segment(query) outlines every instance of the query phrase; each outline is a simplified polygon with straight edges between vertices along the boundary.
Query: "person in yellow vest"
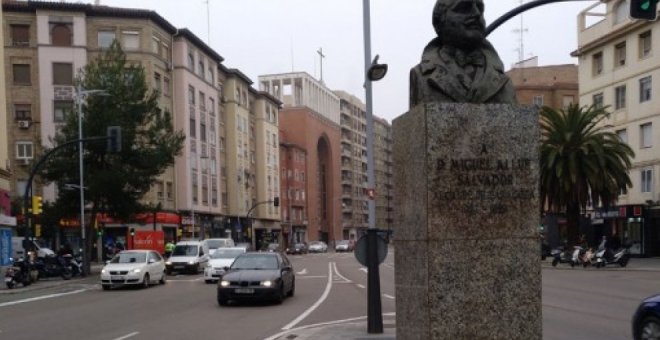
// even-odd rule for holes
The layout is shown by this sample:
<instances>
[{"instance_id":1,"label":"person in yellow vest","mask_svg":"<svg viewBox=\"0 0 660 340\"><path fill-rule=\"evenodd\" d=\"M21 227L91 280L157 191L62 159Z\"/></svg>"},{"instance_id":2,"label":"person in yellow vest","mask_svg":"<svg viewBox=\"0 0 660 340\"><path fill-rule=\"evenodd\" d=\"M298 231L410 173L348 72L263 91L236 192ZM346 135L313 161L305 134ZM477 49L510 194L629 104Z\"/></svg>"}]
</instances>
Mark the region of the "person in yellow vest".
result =
<instances>
[{"instance_id":1,"label":"person in yellow vest","mask_svg":"<svg viewBox=\"0 0 660 340\"><path fill-rule=\"evenodd\" d=\"M165 246L165 257L168 258L169 258L175 247L175 244L171 241L173 240L168 240L168 241Z\"/></svg>"}]
</instances>

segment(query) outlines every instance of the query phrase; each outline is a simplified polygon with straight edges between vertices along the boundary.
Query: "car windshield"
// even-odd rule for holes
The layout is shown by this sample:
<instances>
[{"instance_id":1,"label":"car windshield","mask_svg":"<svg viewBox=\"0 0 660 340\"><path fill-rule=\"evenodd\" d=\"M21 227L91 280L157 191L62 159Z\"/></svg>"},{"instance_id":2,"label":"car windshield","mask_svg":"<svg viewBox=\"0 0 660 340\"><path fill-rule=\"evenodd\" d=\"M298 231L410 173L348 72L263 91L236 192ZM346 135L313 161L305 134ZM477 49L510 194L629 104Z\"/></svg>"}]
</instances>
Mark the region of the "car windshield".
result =
<instances>
[{"instance_id":1,"label":"car windshield","mask_svg":"<svg viewBox=\"0 0 660 340\"><path fill-rule=\"evenodd\" d=\"M232 265L230 269L278 269L278 264L276 256L250 255L252 256L238 256Z\"/></svg>"},{"instance_id":2,"label":"car windshield","mask_svg":"<svg viewBox=\"0 0 660 340\"><path fill-rule=\"evenodd\" d=\"M173 252L172 251L172 256L197 256L198 254L198 246L196 245L176 245L176 246Z\"/></svg>"},{"instance_id":3,"label":"car windshield","mask_svg":"<svg viewBox=\"0 0 660 340\"><path fill-rule=\"evenodd\" d=\"M309 244L312 246L321 246L322 244L323 243L318 241L314 241Z\"/></svg>"},{"instance_id":4,"label":"car windshield","mask_svg":"<svg viewBox=\"0 0 660 340\"><path fill-rule=\"evenodd\" d=\"M226 246L226 241L224 240L207 240L207 242L209 249L215 249Z\"/></svg>"},{"instance_id":5,"label":"car windshield","mask_svg":"<svg viewBox=\"0 0 660 340\"><path fill-rule=\"evenodd\" d=\"M142 263L146 262L146 253L130 252L124 252L116 255L110 262L111 263Z\"/></svg>"},{"instance_id":6,"label":"car windshield","mask_svg":"<svg viewBox=\"0 0 660 340\"><path fill-rule=\"evenodd\" d=\"M226 249L220 248L215 251L211 256L211 258L216 259L227 259L234 258L241 254L245 252L243 249Z\"/></svg>"}]
</instances>

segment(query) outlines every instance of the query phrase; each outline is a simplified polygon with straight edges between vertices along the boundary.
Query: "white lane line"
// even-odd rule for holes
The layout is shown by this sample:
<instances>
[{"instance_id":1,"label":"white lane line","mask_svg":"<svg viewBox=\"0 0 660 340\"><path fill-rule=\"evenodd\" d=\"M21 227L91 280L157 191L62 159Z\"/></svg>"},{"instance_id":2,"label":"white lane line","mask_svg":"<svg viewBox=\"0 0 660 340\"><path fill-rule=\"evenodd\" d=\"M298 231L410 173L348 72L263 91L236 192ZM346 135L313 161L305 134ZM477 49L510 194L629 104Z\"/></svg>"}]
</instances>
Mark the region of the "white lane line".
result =
<instances>
[{"instance_id":1,"label":"white lane line","mask_svg":"<svg viewBox=\"0 0 660 340\"><path fill-rule=\"evenodd\" d=\"M284 335L288 334L307 329L320 327L325 326L329 326L338 324L347 323L364 320L366 320L368 316L360 316L362 317L348 318L350 319L337 320L307 325L283 331L264 339L265 340L276 340ZM383 313L383 316L395 316L394 312L389 313Z\"/></svg>"},{"instance_id":2,"label":"white lane line","mask_svg":"<svg viewBox=\"0 0 660 340\"><path fill-rule=\"evenodd\" d=\"M335 262L333 262L333 269L336 275L338 276L346 282L348 283L353 282L342 275L340 274L338 270Z\"/></svg>"},{"instance_id":3,"label":"white lane line","mask_svg":"<svg viewBox=\"0 0 660 340\"><path fill-rule=\"evenodd\" d=\"M356 286L363 289L366 288L365 286L361 284L357 284Z\"/></svg>"},{"instance_id":4,"label":"white lane line","mask_svg":"<svg viewBox=\"0 0 660 340\"><path fill-rule=\"evenodd\" d=\"M123 340L134 336L139 334L139 332L134 332L132 333L131 333L121 337L113 339L114 340Z\"/></svg>"},{"instance_id":5,"label":"white lane line","mask_svg":"<svg viewBox=\"0 0 660 340\"><path fill-rule=\"evenodd\" d=\"M4 307L18 304L36 301L52 298L80 293L87 291L89 289L81 289L73 291L62 293L53 294L41 296L25 299L8 302L2 303L0 303L0 307Z\"/></svg>"},{"instance_id":6,"label":"white lane line","mask_svg":"<svg viewBox=\"0 0 660 340\"><path fill-rule=\"evenodd\" d=\"M303 275L307 274L307 270L308 269L304 268L303 269L295 274L299 275Z\"/></svg>"},{"instance_id":7,"label":"white lane line","mask_svg":"<svg viewBox=\"0 0 660 340\"><path fill-rule=\"evenodd\" d=\"M335 262L329 262L328 265L328 281L325 289L321 297L311 306L301 314L295 319L288 324L283 327L282 330L288 330L292 328L304 319L322 304L328 296L330 291L332 287L332 264Z\"/></svg>"},{"instance_id":8,"label":"white lane line","mask_svg":"<svg viewBox=\"0 0 660 340\"><path fill-rule=\"evenodd\" d=\"M383 294L383 297L394 300L395 298L396 297L387 294Z\"/></svg>"},{"instance_id":9,"label":"white lane line","mask_svg":"<svg viewBox=\"0 0 660 340\"><path fill-rule=\"evenodd\" d=\"M327 278L327 276L301 276L303 277L298 277L295 279L314 279L323 278Z\"/></svg>"}]
</instances>

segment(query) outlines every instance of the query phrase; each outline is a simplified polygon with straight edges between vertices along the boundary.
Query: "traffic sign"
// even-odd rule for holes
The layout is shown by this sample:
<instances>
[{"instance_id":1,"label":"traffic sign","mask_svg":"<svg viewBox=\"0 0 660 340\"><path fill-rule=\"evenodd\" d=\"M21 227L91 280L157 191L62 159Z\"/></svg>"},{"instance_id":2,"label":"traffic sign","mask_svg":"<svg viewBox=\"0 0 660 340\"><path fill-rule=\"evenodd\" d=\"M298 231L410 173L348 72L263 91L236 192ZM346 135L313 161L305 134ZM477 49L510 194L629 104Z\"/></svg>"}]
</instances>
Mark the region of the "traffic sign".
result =
<instances>
[{"instance_id":1,"label":"traffic sign","mask_svg":"<svg viewBox=\"0 0 660 340\"><path fill-rule=\"evenodd\" d=\"M364 235L358 239L355 247L354 254L359 263L366 267L367 265L367 235ZM377 250L378 264L381 264L385 259L387 255L388 249L386 241L380 236L377 236Z\"/></svg>"}]
</instances>

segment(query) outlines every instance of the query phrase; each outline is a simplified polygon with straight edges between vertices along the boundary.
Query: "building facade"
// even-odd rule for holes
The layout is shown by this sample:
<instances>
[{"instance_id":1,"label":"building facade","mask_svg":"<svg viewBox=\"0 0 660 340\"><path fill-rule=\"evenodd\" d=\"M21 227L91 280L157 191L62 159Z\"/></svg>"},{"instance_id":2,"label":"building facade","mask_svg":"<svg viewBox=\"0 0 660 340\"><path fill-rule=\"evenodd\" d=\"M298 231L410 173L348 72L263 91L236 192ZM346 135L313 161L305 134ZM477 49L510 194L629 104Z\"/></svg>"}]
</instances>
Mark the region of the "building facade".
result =
<instances>
[{"instance_id":1,"label":"building facade","mask_svg":"<svg viewBox=\"0 0 660 340\"><path fill-rule=\"evenodd\" d=\"M660 133L655 132L660 124L660 92L654 81L660 78L660 60L657 56L660 49L660 23L635 20L628 18L629 4L627 0L603 0L581 12L578 17L578 49L573 53L579 60L580 105L608 105L613 114L604 122L606 128L615 133L636 152L632 168L629 173L633 186L619 196L618 205L607 210L595 208L591 217L592 227L596 235L610 236L615 234L631 246L630 253L645 256L660 256L660 188L657 175L660 170ZM605 6L605 15L596 23L588 26L596 5Z\"/></svg>"},{"instance_id":2,"label":"building facade","mask_svg":"<svg viewBox=\"0 0 660 340\"><path fill-rule=\"evenodd\" d=\"M306 231L307 241L322 240L332 245L335 240L343 239L340 210L341 203L340 168L340 99L322 83L303 72L259 76L259 88L283 103L283 107L280 112L279 127L289 142L298 145L306 150L306 188L303 194L306 199L307 209Z\"/></svg>"},{"instance_id":3,"label":"building facade","mask_svg":"<svg viewBox=\"0 0 660 340\"><path fill-rule=\"evenodd\" d=\"M393 202L393 191L392 146L393 141L391 124L382 118L374 117L374 138L373 142L374 148L374 155L375 192L376 214L375 218L376 224L376 228L393 230L394 209Z\"/></svg>"},{"instance_id":4,"label":"building facade","mask_svg":"<svg viewBox=\"0 0 660 340\"><path fill-rule=\"evenodd\" d=\"M281 217L282 229L285 241L285 247L291 246L292 244L305 242L308 240L307 233L306 184L307 170L306 166L307 152L303 147L289 141L284 132L280 130L280 167L281 173L280 177Z\"/></svg>"},{"instance_id":5,"label":"building facade","mask_svg":"<svg viewBox=\"0 0 660 340\"><path fill-rule=\"evenodd\" d=\"M513 84L518 102L519 104L530 105L548 106L557 109L566 108L569 104L578 103L578 65L565 64L567 65L531 66L522 65L506 72Z\"/></svg>"},{"instance_id":6,"label":"building facade","mask_svg":"<svg viewBox=\"0 0 660 340\"><path fill-rule=\"evenodd\" d=\"M11 201L10 197L11 189L10 183L11 169L11 162L8 144L9 139L7 123L10 121L7 113L6 96L5 91L0 91L0 228L12 228L16 227L16 218L11 215ZM5 58L0 58L0 88L5 90L6 86ZM0 36L0 55L4 56L5 44L5 33ZM8 264L8 254L0 253L0 266ZM0 17L2 17L2 6L0 6ZM4 26L2 28L4 33Z\"/></svg>"}]
</instances>

